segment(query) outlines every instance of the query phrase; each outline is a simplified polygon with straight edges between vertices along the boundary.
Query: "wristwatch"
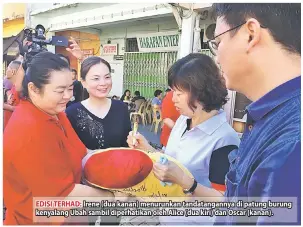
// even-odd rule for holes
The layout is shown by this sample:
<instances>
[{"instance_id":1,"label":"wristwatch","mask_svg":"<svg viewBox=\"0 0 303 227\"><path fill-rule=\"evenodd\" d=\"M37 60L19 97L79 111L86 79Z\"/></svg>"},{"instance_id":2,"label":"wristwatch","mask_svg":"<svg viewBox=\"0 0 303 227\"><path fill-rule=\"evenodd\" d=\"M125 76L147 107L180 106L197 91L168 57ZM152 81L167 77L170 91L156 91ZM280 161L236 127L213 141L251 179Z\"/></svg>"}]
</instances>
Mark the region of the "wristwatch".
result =
<instances>
[{"instance_id":1,"label":"wristwatch","mask_svg":"<svg viewBox=\"0 0 303 227\"><path fill-rule=\"evenodd\" d=\"M183 189L183 193L186 194L193 194L193 193L197 187L197 182L194 178L194 182L191 188L189 189Z\"/></svg>"}]
</instances>

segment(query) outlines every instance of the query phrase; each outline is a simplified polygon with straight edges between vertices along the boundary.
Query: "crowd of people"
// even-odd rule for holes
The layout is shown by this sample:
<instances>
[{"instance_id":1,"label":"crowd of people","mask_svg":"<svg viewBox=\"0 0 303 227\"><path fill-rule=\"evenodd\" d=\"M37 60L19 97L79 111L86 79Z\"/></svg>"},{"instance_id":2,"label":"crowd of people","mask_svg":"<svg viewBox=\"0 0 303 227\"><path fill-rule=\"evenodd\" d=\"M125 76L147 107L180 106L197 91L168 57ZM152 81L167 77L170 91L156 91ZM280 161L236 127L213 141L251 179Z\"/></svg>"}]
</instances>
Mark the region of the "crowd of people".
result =
<instances>
[{"instance_id":1,"label":"crowd of people","mask_svg":"<svg viewBox=\"0 0 303 227\"><path fill-rule=\"evenodd\" d=\"M92 150L120 147L136 148L147 151L164 153L174 158L184 165L192 173L193 179L172 161L166 164L154 163L153 173L159 180L180 185L186 194L199 197L203 197L205 201L233 201L240 197L257 197L261 198L276 197L295 197L298 202L297 224L301 222L300 212L301 184L301 57L301 13L300 4L290 3L264 4L241 3L237 4L217 3L212 6L216 19L216 27L214 38L208 41L210 49L215 56L215 61L207 55L192 53L176 61L168 71L168 84L170 88L162 100L162 90L155 91L151 104L160 106L163 114L163 136L161 136L162 149L156 149L139 133L133 134L126 102L135 102L140 99L146 100L137 90L133 99L130 91L126 90L120 99L107 97L112 88L111 67L106 60L96 56L85 59L81 64L81 82L77 81L77 72L70 69L69 58L48 52L42 52L35 55L30 64L23 64L21 57L10 63L6 74L4 114L4 135L3 166L4 202L7 209L5 225L33 224L33 197L106 197L114 201L119 194L89 186L81 182L82 170L81 162L85 155ZM225 112L221 109L227 101L227 89L234 90L243 94L253 102L247 108L247 121L241 141L233 128L228 124ZM164 216L160 218L161 224L239 224L242 219L237 216L224 216L218 217L196 216L190 217ZM272 217L260 216L251 217L249 221L254 224L278 223L282 221L288 222L287 217L276 215ZM75 57L82 61L82 52L75 41L71 39L72 45L68 50ZM102 219L102 224L114 223L118 224L120 220L113 217ZM84 88L88 95L84 100L81 93ZM92 218L87 223L93 223L97 220Z\"/></svg>"}]
</instances>

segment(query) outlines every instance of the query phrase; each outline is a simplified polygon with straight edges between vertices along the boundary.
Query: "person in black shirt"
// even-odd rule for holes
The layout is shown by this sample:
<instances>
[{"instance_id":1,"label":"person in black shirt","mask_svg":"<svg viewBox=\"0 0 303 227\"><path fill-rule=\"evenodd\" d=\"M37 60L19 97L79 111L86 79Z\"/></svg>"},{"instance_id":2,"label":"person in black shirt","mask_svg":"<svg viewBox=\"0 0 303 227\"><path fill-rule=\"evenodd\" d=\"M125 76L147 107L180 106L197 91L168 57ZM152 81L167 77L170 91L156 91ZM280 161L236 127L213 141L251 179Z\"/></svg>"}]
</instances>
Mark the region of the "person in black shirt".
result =
<instances>
[{"instance_id":1,"label":"person in black shirt","mask_svg":"<svg viewBox=\"0 0 303 227\"><path fill-rule=\"evenodd\" d=\"M145 102L145 98L141 96L139 91L135 91L134 93L135 97L133 98L132 98L131 102L135 102L136 100L143 99Z\"/></svg>"},{"instance_id":2,"label":"person in black shirt","mask_svg":"<svg viewBox=\"0 0 303 227\"><path fill-rule=\"evenodd\" d=\"M74 103L76 103L82 101L82 97L83 89L81 82L77 80L77 71L75 69L71 69L72 74L73 78L73 96L70 102L67 103L67 107Z\"/></svg>"},{"instance_id":3,"label":"person in black shirt","mask_svg":"<svg viewBox=\"0 0 303 227\"><path fill-rule=\"evenodd\" d=\"M101 110L95 111L99 109L90 107L89 99L87 100L73 104L67 108L66 113L74 129L83 143L85 144L87 148L91 150L111 148L112 147L128 147L126 140L128 135L131 130L131 125L128 113L127 107L119 100L113 100L109 99L110 102L102 104L105 106L98 108ZM107 108L107 112L105 115L101 114L98 114L106 111Z\"/></svg>"},{"instance_id":4,"label":"person in black shirt","mask_svg":"<svg viewBox=\"0 0 303 227\"><path fill-rule=\"evenodd\" d=\"M146 99L145 98L141 96L139 91L135 91L134 94L136 96L131 99L131 103L129 103L129 112L133 112L138 111L142 103L146 101Z\"/></svg>"},{"instance_id":5,"label":"person in black shirt","mask_svg":"<svg viewBox=\"0 0 303 227\"><path fill-rule=\"evenodd\" d=\"M89 150L104 149L114 147L129 147L126 141L128 135L131 130L131 124L127 107L122 101L107 98L112 87L111 68L108 62L101 58L96 56L92 56L84 60L81 65L81 75L83 87L86 88L89 94L89 98L81 102L75 103L68 107L66 111L67 116L72 126L78 135L80 139ZM100 224L119 224L120 219L112 216L108 217L102 216ZM97 217L89 217L91 225L96 221Z\"/></svg>"},{"instance_id":6,"label":"person in black shirt","mask_svg":"<svg viewBox=\"0 0 303 227\"><path fill-rule=\"evenodd\" d=\"M87 90L89 94L89 98L81 102L73 104L66 109L66 113L73 127L81 140L86 146L87 148L92 150L99 149L104 149L112 147L128 147L126 140L128 135L131 130L131 124L128 113L127 106L121 101L107 98L108 95L112 87L112 79L110 74L111 68L108 62L101 58L95 56L84 60L81 66L81 76L83 81L83 85Z\"/></svg>"}]
</instances>

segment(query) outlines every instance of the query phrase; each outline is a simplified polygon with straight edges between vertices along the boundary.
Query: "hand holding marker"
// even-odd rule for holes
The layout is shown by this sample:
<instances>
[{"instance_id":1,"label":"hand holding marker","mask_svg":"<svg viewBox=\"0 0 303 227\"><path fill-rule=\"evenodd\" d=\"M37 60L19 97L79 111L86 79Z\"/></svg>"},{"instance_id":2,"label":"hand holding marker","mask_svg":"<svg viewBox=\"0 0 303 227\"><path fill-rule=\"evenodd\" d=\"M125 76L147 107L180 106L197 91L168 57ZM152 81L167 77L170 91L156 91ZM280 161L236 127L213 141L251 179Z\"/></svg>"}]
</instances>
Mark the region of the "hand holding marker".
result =
<instances>
[{"instance_id":1,"label":"hand holding marker","mask_svg":"<svg viewBox=\"0 0 303 227\"><path fill-rule=\"evenodd\" d=\"M132 144L134 145L136 144L136 140L135 135L137 134L138 128L138 123L136 122L134 123L133 132L133 139ZM168 159L164 156L160 156L160 158L158 162L159 163L165 165L169 164L168 163ZM165 187L166 185L170 186L173 184L170 182L162 182L161 180L160 184L161 182L161 185Z\"/></svg>"},{"instance_id":2,"label":"hand holding marker","mask_svg":"<svg viewBox=\"0 0 303 227\"><path fill-rule=\"evenodd\" d=\"M136 140L135 135L137 134L138 128L138 123L136 122L134 123L133 132L133 144L134 146L136 144Z\"/></svg>"}]
</instances>

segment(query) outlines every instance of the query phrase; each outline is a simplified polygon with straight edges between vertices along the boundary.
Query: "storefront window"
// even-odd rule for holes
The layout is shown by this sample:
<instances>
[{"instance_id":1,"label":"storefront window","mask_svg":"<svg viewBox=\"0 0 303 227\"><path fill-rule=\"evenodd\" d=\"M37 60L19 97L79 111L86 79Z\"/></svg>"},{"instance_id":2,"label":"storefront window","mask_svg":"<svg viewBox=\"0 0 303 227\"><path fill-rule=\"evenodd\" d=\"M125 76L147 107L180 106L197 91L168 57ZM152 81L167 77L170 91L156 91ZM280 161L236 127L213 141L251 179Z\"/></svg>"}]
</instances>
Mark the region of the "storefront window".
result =
<instances>
[{"instance_id":1,"label":"storefront window","mask_svg":"<svg viewBox=\"0 0 303 227\"><path fill-rule=\"evenodd\" d=\"M126 41L125 52L139 52L139 50L137 42L137 38L127 38Z\"/></svg>"},{"instance_id":2,"label":"storefront window","mask_svg":"<svg viewBox=\"0 0 303 227\"><path fill-rule=\"evenodd\" d=\"M123 85L123 90L129 89L132 93L137 90L146 98L150 98L154 97L154 91L158 89L165 91L167 87L167 73L169 68L177 59L177 52L162 52L154 53L156 52L146 53L124 53L124 62Z\"/></svg>"}]
</instances>

